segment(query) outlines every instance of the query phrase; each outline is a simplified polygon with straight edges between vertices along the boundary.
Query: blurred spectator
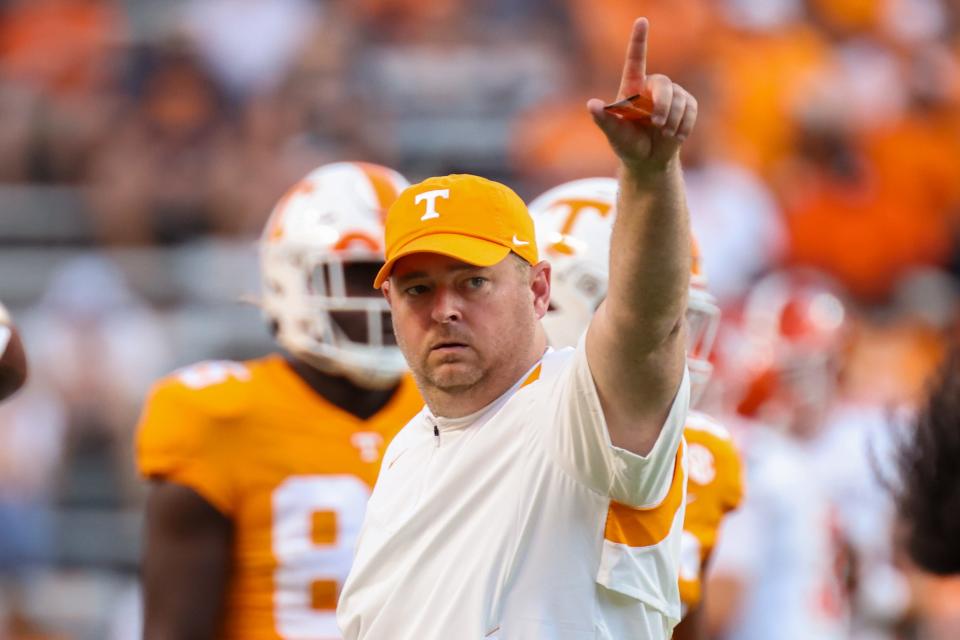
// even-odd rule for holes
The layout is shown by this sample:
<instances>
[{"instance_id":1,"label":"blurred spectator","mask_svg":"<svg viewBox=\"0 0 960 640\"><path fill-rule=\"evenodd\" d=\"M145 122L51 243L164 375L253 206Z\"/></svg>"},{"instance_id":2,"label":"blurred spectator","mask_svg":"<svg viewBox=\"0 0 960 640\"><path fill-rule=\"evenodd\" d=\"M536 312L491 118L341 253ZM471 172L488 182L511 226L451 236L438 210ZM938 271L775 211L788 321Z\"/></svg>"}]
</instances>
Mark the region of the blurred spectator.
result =
<instances>
[{"instance_id":1,"label":"blurred spectator","mask_svg":"<svg viewBox=\"0 0 960 640\"><path fill-rule=\"evenodd\" d=\"M454 0L436 0L432 2L420 2L416 0L357 0L352 3L355 18L373 39L398 42L419 40L432 34L436 37L437 27L448 27L450 32L465 28L464 6Z\"/></svg>"},{"instance_id":2,"label":"blurred spectator","mask_svg":"<svg viewBox=\"0 0 960 640\"><path fill-rule=\"evenodd\" d=\"M30 167L34 141L33 112L38 103L37 97L29 91L13 84L0 82L0 147L5 151L0 157L0 182L21 182L26 181L31 172Z\"/></svg>"},{"instance_id":3,"label":"blurred spectator","mask_svg":"<svg viewBox=\"0 0 960 640\"><path fill-rule=\"evenodd\" d=\"M359 97L350 82L356 35L345 4L330 2L324 5L323 18L313 26L311 35L270 92L249 96L243 103L239 114L222 133L219 160L213 170L213 213L217 229L224 233L250 238L259 233L273 205L288 186L312 168L328 162L346 159L385 160L391 153L387 126L369 114L370 109Z\"/></svg>"},{"instance_id":4,"label":"blurred spectator","mask_svg":"<svg viewBox=\"0 0 960 640\"><path fill-rule=\"evenodd\" d=\"M910 45L923 45L940 39L947 35L950 28L950 11L948 6L952 0L887 0L882 3L878 26L880 31L891 36L899 42Z\"/></svg>"},{"instance_id":5,"label":"blurred spectator","mask_svg":"<svg viewBox=\"0 0 960 640\"><path fill-rule=\"evenodd\" d=\"M217 161L209 168L209 201L211 226L219 233L235 237L253 238L262 228L275 202L283 191L314 166L343 157L347 150L338 146L339 140L331 140L319 132L308 132L304 110L310 108L299 95L286 100L284 94L251 99L238 119L220 132L217 138ZM361 153L347 153L346 157L367 157Z\"/></svg>"},{"instance_id":6,"label":"blurred spectator","mask_svg":"<svg viewBox=\"0 0 960 640\"><path fill-rule=\"evenodd\" d=\"M805 0L722 0L717 8L721 24L725 24L736 30L751 32L773 31L786 25L797 23L805 17Z\"/></svg>"},{"instance_id":7,"label":"blurred spectator","mask_svg":"<svg viewBox=\"0 0 960 640\"><path fill-rule=\"evenodd\" d=\"M325 4L311 0L190 0L183 10L181 28L190 38L201 58L223 86L237 99L267 93L274 89L282 82L322 16Z\"/></svg>"},{"instance_id":8,"label":"blurred spectator","mask_svg":"<svg viewBox=\"0 0 960 640\"><path fill-rule=\"evenodd\" d=\"M797 164L783 175L783 196L791 242L791 259L801 263L819 266L843 280L853 292L868 299L886 296L899 275L916 264L945 264L953 243L960 197L960 166L955 162L960 146L943 137L945 129L932 114L905 119L856 139L837 125L822 130L808 129L796 159Z\"/></svg>"},{"instance_id":9,"label":"blurred spectator","mask_svg":"<svg viewBox=\"0 0 960 640\"><path fill-rule=\"evenodd\" d=\"M27 589L36 572L54 560L56 553L53 512L67 422L64 408L56 396L33 377L22 393L0 407L0 638L20 638L22 634L37 631L37 624L30 620L26 600Z\"/></svg>"},{"instance_id":10,"label":"blurred spectator","mask_svg":"<svg viewBox=\"0 0 960 640\"><path fill-rule=\"evenodd\" d=\"M715 3L708 0L642 0L638 2L622 2L618 0L567 0L572 23L577 29L577 34L584 46L584 54L578 64L589 66L596 73L622 68L623 49L617 46L638 16L646 16L653 26L648 53L648 68L651 73L662 73L675 78L695 65L701 64L708 53L712 31L716 29Z\"/></svg>"},{"instance_id":11,"label":"blurred spectator","mask_svg":"<svg viewBox=\"0 0 960 640\"><path fill-rule=\"evenodd\" d=\"M895 318L885 322L863 322L856 328L842 382L844 395L853 401L883 407L912 407L922 396L925 382L942 356L944 347L942 334L924 323L914 320Z\"/></svg>"},{"instance_id":12,"label":"blurred spectator","mask_svg":"<svg viewBox=\"0 0 960 640\"><path fill-rule=\"evenodd\" d=\"M49 95L65 95L90 92L103 86L104 75L113 65L110 58L124 35L123 12L114 0L9 0L2 9L3 18L0 22L0 76L5 80Z\"/></svg>"},{"instance_id":13,"label":"blurred spectator","mask_svg":"<svg viewBox=\"0 0 960 640\"><path fill-rule=\"evenodd\" d=\"M171 46L148 55L139 88L131 103L115 124L92 169L92 202L100 238L106 243L177 243L215 230L212 218L210 177L217 163L219 135L224 125L225 107L219 87L187 49Z\"/></svg>"},{"instance_id":14,"label":"blurred spectator","mask_svg":"<svg viewBox=\"0 0 960 640\"><path fill-rule=\"evenodd\" d=\"M116 55L127 35L123 9L113 0L13 0L0 9L0 121L0 140L11 143L0 162L0 180L76 181L82 179L90 152L104 134L112 98L110 87L122 65L123 57Z\"/></svg>"},{"instance_id":15,"label":"blurred spectator","mask_svg":"<svg viewBox=\"0 0 960 640\"><path fill-rule=\"evenodd\" d=\"M152 381L170 369L169 340L154 314L128 286L118 267L106 258L87 256L66 264L58 271L38 305L23 317L24 338L31 355L32 375L55 394L66 415L65 450L66 457L61 499L67 502L120 504L129 498L131 473L129 453L139 405Z\"/></svg>"},{"instance_id":16,"label":"blurred spectator","mask_svg":"<svg viewBox=\"0 0 960 640\"><path fill-rule=\"evenodd\" d=\"M809 14L821 27L824 31L840 35L852 35L871 32L877 29L886 0L807 0Z\"/></svg>"},{"instance_id":17,"label":"blurred spectator","mask_svg":"<svg viewBox=\"0 0 960 640\"><path fill-rule=\"evenodd\" d=\"M595 95L582 94L574 96L566 95L553 97L547 102L534 105L520 114L514 123L510 146L510 165L530 193L542 192L558 184L585 177L614 175L618 165L616 157L609 153L609 145L586 109L586 101Z\"/></svg>"},{"instance_id":18,"label":"blurred spectator","mask_svg":"<svg viewBox=\"0 0 960 640\"><path fill-rule=\"evenodd\" d=\"M782 160L789 155L797 142L796 126L793 118L798 106L810 100L816 83L829 59L829 49L823 35L806 23L790 21L761 30L720 30L710 57L703 62L707 70L717 78L717 97L712 106L716 119L724 125L714 131L726 153L738 162L756 171L767 180Z\"/></svg>"},{"instance_id":19,"label":"blurred spectator","mask_svg":"<svg viewBox=\"0 0 960 640\"><path fill-rule=\"evenodd\" d=\"M723 127L713 108L716 92L713 85L718 79L701 74L690 78L690 87L702 106L698 120L698 134L686 141L682 150L686 188L692 228L700 243L704 271L722 308L729 308L743 297L756 278L778 265L786 249L786 237L778 204L767 186L754 171L740 164L722 147L717 134Z\"/></svg>"}]
</instances>

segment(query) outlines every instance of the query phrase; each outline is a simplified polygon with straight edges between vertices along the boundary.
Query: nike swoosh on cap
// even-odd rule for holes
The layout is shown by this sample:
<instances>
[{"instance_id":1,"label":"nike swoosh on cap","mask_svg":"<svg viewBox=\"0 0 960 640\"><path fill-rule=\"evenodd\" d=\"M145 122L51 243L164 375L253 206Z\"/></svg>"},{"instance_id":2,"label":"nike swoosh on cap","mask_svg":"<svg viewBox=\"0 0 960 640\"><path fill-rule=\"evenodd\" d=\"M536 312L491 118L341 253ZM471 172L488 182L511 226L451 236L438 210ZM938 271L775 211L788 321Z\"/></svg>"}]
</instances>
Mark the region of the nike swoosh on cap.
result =
<instances>
[{"instance_id":1,"label":"nike swoosh on cap","mask_svg":"<svg viewBox=\"0 0 960 640\"><path fill-rule=\"evenodd\" d=\"M516 234L514 234L512 240L513 244L517 246L521 246L530 245L529 241L523 241L517 238Z\"/></svg>"}]
</instances>

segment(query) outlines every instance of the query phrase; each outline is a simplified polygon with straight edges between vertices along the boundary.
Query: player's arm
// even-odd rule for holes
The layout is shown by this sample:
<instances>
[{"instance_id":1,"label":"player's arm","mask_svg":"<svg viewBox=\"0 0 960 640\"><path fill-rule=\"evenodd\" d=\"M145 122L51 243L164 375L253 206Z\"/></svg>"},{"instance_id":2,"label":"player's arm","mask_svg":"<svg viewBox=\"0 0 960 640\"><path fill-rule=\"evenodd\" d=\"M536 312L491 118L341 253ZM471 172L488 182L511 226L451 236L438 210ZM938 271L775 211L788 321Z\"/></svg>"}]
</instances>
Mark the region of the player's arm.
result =
<instances>
[{"instance_id":1,"label":"player's arm","mask_svg":"<svg viewBox=\"0 0 960 640\"><path fill-rule=\"evenodd\" d=\"M765 498L762 492L748 499L734 512L724 519L717 544L712 553L710 571L702 574L703 596L701 607L704 613L704 624L707 638L726 637L742 613L749 590L756 584L761 572L767 548L770 543L770 524L777 518L764 505Z\"/></svg>"},{"instance_id":2,"label":"player's arm","mask_svg":"<svg viewBox=\"0 0 960 640\"><path fill-rule=\"evenodd\" d=\"M706 603L708 592L706 580L710 557L708 556L700 565L699 578L701 586L699 599L686 612L681 621L674 629L672 640L706 640L710 637L707 633L707 624Z\"/></svg>"},{"instance_id":3,"label":"player's arm","mask_svg":"<svg viewBox=\"0 0 960 640\"><path fill-rule=\"evenodd\" d=\"M746 585L741 578L733 574L719 574L710 577L707 583L707 588L710 594L710 601L700 606L704 612L704 627L708 638L724 637L730 630L743 608L746 592Z\"/></svg>"},{"instance_id":4,"label":"player's arm","mask_svg":"<svg viewBox=\"0 0 960 640\"><path fill-rule=\"evenodd\" d=\"M672 640L707 640L703 610L703 606L702 601L687 612L683 619L674 629Z\"/></svg>"},{"instance_id":5,"label":"player's arm","mask_svg":"<svg viewBox=\"0 0 960 640\"><path fill-rule=\"evenodd\" d=\"M147 500L145 526L145 547L143 561L144 608L144 640L208 640L216 636L221 623L230 568L233 529L231 521L193 490L174 482L153 481Z\"/></svg>"},{"instance_id":6,"label":"player's arm","mask_svg":"<svg viewBox=\"0 0 960 640\"><path fill-rule=\"evenodd\" d=\"M603 102L592 99L587 106L621 161L618 210L611 242L608 297L597 311L587 333L586 351L613 445L643 456L650 452L667 417L682 380L685 364L683 322L690 268L689 223L679 159L680 142L692 132L697 110L696 100L664 75L645 75L648 22L642 18L635 23L622 76L619 99L638 93L650 93L654 104L652 121L625 120L603 110Z\"/></svg>"}]
</instances>

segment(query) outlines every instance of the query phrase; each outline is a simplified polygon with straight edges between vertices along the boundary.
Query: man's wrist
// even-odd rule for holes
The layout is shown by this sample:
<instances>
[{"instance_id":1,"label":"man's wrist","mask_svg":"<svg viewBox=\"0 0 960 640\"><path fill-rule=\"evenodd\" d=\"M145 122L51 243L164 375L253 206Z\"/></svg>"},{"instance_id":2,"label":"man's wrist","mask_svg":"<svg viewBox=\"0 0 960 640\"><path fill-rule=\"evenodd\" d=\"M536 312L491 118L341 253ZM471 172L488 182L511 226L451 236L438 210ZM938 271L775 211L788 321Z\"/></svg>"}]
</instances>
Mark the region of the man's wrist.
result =
<instances>
[{"instance_id":1,"label":"man's wrist","mask_svg":"<svg viewBox=\"0 0 960 640\"><path fill-rule=\"evenodd\" d=\"M659 164L648 161L630 163L621 159L619 174L620 180L641 188L645 188L663 181L677 179L681 172L681 166L679 152L673 154L665 163Z\"/></svg>"}]
</instances>

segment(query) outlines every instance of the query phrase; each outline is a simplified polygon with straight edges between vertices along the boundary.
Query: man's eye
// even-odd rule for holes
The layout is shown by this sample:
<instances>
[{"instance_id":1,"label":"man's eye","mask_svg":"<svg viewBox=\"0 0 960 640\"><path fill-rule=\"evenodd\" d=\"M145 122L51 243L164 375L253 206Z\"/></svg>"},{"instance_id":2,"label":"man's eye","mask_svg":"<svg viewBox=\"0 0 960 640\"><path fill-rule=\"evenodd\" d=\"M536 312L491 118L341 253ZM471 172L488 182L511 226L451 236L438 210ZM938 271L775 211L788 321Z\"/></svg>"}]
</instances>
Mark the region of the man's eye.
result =
<instances>
[{"instance_id":1,"label":"man's eye","mask_svg":"<svg viewBox=\"0 0 960 640\"><path fill-rule=\"evenodd\" d=\"M406 295L413 297L418 296L428 291L428 287L424 285L414 285L405 289Z\"/></svg>"},{"instance_id":2,"label":"man's eye","mask_svg":"<svg viewBox=\"0 0 960 640\"><path fill-rule=\"evenodd\" d=\"M484 284L489 281L486 278L477 276L479 277L473 277L468 280L468 286L474 289L478 289L484 286Z\"/></svg>"}]
</instances>

